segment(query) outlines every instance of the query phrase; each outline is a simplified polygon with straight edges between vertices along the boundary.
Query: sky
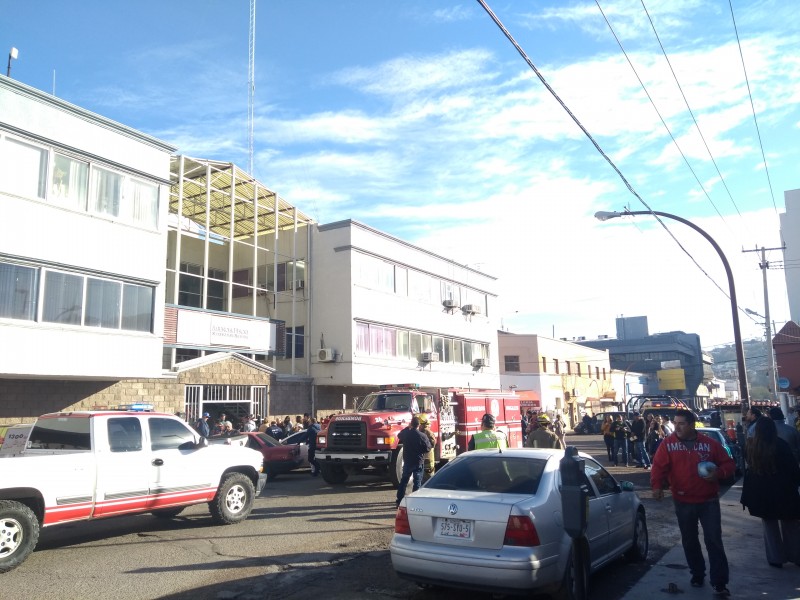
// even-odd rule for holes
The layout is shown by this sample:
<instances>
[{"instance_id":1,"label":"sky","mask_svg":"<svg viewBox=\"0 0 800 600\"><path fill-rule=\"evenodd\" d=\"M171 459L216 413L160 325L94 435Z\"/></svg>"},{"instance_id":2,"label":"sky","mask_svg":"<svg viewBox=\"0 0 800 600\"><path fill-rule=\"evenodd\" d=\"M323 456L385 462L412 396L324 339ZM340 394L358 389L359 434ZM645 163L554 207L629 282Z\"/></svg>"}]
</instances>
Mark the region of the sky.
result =
<instances>
[{"instance_id":1,"label":"sky","mask_svg":"<svg viewBox=\"0 0 800 600\"><path fill-rule=\"evenodd\" d=\"M799 188L800 60L795 2L788 0L527 0L486 0L551 89L547 88L478 1L425 0L257 0L255 49L254 176L321 224L350 218L497 277L501 328L559 338L614 336L616 316L648 316L650 333L681 331L699 334L704 348L734 341L729 283L720 256L700 233L674 220L646 215L599 222L595 211L654 210L685 218L715 239L731 266L743 339L764 336L763 318L746 315L744 308L766 314L760 249L781 247L778 213L784 212L784 191ZM178 146L178 153L248 165L248 56L249 2L242 0L0 1L0 43L20 50L10 69L12 78ZM766 252L770 318L779 328L790 318L780 249Z\"/></svg>"}]
</instances>

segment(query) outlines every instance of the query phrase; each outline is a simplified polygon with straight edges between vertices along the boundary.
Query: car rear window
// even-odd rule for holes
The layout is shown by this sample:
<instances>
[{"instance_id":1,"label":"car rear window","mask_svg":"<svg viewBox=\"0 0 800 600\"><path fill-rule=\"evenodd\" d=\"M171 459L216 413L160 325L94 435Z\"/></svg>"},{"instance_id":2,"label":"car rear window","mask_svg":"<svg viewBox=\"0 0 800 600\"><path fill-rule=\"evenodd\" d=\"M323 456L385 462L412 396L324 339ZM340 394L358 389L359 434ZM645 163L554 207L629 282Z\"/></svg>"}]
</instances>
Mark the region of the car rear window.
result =
<instances>
[{"instance_id":1,"label":"car rear window","mask_svg":"<svg viewBox=\"0 0 800 600\"><path fill-rule=\"evenodd\" d=\"M448 464L434 475L425 485L426 488L446 490L475 491L536 495L547 460L521 457L509 457L502 454L481 454L467 456Z\"/></svg>"},{"instance_id":2,"label":"car rear window","mask_svg":"<svg viewBox=\"0 0 800 600\"><path fill-rule=\"evenodd\" d=\"M31 449L60 450L80 450L87 451L91 449L90 423L88 418L70 417L60 417L56 418L39 419L31 431L27 447Z\"/></svg>"}]
</instances>

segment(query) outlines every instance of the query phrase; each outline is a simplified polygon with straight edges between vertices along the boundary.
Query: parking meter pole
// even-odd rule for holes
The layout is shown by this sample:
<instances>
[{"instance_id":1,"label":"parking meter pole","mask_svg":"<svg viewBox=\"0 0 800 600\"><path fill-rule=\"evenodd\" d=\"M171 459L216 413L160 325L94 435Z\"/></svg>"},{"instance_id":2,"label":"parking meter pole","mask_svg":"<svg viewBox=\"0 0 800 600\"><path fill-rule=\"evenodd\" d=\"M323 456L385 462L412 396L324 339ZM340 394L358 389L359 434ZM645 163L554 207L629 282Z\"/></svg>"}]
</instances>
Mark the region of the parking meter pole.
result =
<instances>
[{"instance_id":1,"label":"parking meter pole","mask_svg":"<svg viewBox=\"0 0 800 600\"><path fill-rule=\"evenodd\" d=\"M588 522L589 492L584 482L585 460L579 457L577 448L573 446L568 446L560 463L562 515L565 531L573 540L573 553L576 599L583 600L587 598L587 585L588 569L585 545L582 541L587 529Z\"/></svg>"}]
</instances>

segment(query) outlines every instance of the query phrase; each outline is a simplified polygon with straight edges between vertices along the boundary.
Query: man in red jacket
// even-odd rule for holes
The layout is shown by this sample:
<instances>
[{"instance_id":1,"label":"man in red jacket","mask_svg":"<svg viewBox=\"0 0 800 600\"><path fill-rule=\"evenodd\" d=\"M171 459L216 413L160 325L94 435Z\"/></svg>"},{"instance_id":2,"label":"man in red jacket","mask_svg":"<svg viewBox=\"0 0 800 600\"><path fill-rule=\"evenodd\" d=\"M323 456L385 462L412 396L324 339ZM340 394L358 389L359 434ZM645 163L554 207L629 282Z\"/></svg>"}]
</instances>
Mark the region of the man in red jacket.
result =
<instances>
[{"instance_id":1,"label":"man in red jacket","mask_svg":"<svg viewBox=\"0 0 800 600\"><path fill-rule=\"evenodd\" d=\"M674 419L675 432L662 441L652 461L651 484L654 499L661 500L667 483L672 494L686 559L692 576L690 584L694 587L703 587L706 567L699 539L698 521L702 526L705 546L709 557L710 579L715 596L724 598L730 595L727 585L729 578L729 568L722 541L718 481L733 476L735 472L735 464L721 445L710 437L697 432L695 428L696 415L688 410L677 410ZM708 465L698 468L700 463L714 463L716 468L705 469ZM700 473L701 469L706 473L703 477Z\"/></svg>"}]
</instances>

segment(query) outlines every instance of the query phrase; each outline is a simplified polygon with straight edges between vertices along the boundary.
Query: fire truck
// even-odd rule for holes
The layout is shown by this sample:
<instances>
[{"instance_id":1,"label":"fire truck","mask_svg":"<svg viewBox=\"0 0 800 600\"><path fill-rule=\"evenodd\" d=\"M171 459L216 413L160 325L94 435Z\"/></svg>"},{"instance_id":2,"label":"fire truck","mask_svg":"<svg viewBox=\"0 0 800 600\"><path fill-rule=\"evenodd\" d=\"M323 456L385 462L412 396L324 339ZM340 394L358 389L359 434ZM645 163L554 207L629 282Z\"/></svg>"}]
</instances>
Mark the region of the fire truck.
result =
<instances>
[{"instance_id":1,"label":"fire truck","mask_svg":"<svg viewBox=\"0 0 800 600\"><path fill-rule=\"evenodd\" d=\"M361 400L355 413L335 414L324 424L318 436L316 457L319 461L323 478L328 484L343 484L351 474L368 470L388 478L394 485L398 485L402 475L403 463L402 446L398 441L398 433L408 426L413 416L422 413L427 414L431 431L437 439L434 450L436 465L441 465L467 449L470 436L481 429L481 417L488 412L496 417L496 429L505 432L510 447L522 447L520 400L515 394L489 390L440 389L433 391L421 389L418 384L384 385L377 391L370 393Z\"/></svg>"}]
</instances>

